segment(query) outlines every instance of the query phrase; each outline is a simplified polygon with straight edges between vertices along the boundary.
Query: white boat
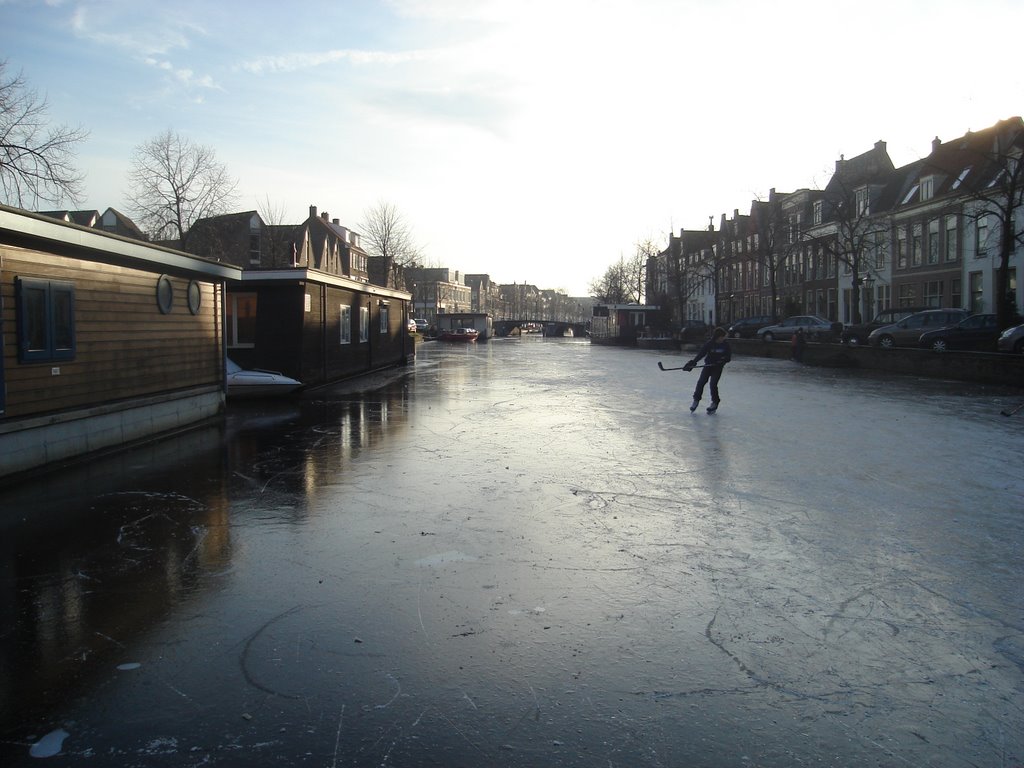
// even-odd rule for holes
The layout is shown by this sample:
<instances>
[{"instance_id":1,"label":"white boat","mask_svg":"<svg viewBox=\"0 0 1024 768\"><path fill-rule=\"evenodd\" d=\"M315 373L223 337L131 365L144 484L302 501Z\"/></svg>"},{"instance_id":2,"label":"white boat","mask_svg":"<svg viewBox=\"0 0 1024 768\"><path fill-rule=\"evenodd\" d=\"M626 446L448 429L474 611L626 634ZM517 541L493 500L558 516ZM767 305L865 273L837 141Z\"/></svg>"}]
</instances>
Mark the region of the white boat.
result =
<instances>
[{"instance_id":1,"label":"white boat","mask_svg":"<svg viewBox=\"0 0 1024 768\"><path fill-rule=\"evenodd\" d=\"M227 396L232 397L273 397L287 395L301 388L304 384L279 372L258 369L244 370L228 357L226 360Z\"/></svg>"}]
</instances>

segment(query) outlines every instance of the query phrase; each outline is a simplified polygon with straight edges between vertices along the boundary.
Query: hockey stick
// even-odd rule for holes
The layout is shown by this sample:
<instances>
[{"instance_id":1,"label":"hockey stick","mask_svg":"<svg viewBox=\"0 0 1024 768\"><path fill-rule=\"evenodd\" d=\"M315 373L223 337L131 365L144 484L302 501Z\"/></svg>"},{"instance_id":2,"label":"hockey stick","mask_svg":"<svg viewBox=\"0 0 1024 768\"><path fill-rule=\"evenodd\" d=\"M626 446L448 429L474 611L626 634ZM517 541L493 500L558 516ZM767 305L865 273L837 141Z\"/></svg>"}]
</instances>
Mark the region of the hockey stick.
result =
<instances>
[{"instance_id":1,"label":"hockey stick","mask_svg":"<svg viewBox=\"0 0 1024 768\"><path fill-rule=\"evenodd\" d=\"M1000 411L1001 415L1008 417L1016 413L1024 408L1024 403L1022 403L1017 406L1011 409L1007 409Z\"/></svg>"},{"instance_id":2,"label":"hockey stick","mask_svg":"<svg viewBox=\"0 0 1024 768\"><path fill-rule=\"evenodd\" d=\"M674 367L668 368L664 367L661 361L658 361L658 365L659 369L663 371L686 370L686 366L680 367ZM707 367L706 365L697 365L689 370L694 370L692 369Z\"/></svg>"}]
</instances>

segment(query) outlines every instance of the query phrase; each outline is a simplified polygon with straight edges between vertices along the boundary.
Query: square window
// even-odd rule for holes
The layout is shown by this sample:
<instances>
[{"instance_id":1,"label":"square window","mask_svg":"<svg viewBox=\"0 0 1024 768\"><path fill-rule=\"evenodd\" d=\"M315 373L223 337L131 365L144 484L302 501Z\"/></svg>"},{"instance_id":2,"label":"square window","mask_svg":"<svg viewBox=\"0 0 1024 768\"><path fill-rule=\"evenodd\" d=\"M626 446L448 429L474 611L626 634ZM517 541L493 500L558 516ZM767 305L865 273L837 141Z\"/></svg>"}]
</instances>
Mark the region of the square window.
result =
<instances>
[{"instance_id":1,"label":"square window","mask_svg":"<svg viewBox=\"0 0 1024 768\"><path fill-rule=\"evenodd\" d=\"M74 286L71 282L51 281L19 277L16 281L16 292L18 335L18 359L22 362L44 362L74 359L76 350L74 314Z\"/></svg>"}]
</instances>

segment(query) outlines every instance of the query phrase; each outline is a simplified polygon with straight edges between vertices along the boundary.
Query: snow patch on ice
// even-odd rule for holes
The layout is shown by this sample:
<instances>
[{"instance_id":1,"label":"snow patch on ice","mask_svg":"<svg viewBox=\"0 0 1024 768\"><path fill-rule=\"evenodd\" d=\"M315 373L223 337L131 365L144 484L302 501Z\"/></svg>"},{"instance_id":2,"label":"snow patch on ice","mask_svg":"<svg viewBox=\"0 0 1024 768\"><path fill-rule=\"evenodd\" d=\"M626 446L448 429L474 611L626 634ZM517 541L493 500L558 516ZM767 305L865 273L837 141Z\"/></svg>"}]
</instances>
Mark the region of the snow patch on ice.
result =
<instances>
[{"instance_id":1,"label":"snow patch on ice","mask_svg":"<svg viewBox=\"0 0 1024 768\"><path fill-rule=\"evenodd\" d=\"M129 671L133 670L138 669L142 666L141 663L133 662L128 663L124 663L117 666L118 671Z\"/></svg>"},{"instance_id":2,"label":"snow patch on ice","mask_svg":"<svg viewBox=\"0 0 1024 768\"><path fill-rule=\"evenodd\" d=\"M417 560L415 564L420 567L427 567L442 566L450 563L461 562L473 562L479 560L476 556L456 551L448 551Z\"/></svg>"},{"instance_id":3,"label":"snow patch on ice","mask_svg":"<svg viewBox=\"0 0 1024 768\"><path fill-rule=\"evenodd\" d=\"M36 758L48 758L57 755L61 752L64 741L70 734L63 729L57 729L50 732L37 742L30 747L30 756Z\"/></svg>"}]
</instances>

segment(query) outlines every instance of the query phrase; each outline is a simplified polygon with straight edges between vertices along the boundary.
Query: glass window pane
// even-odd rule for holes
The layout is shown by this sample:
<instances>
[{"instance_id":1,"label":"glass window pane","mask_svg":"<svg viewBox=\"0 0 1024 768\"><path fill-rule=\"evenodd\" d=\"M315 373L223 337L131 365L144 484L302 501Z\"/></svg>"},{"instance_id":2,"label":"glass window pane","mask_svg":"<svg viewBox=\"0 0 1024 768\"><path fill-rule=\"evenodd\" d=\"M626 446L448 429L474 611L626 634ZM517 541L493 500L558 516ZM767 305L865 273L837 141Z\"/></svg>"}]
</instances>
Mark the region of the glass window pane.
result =
<instances>
[{"instance_id":1,"label":"glass window pane","mask_svg":"<svg viewBox=\"0 0 1024 768\"><path fill-rule=\"evenodd\" d=\"M23 290L22 297L24 303L22 316L25 325L23 332L27 351L46 351L48 347L47 340L47 322L46 289L41 287L27 287Z\"/></svg>"},{"instance_id":2,"label":"glass window pane","mask_svg":"<svg viewBox=\"0 0 1024 768\"><path fill-rule=\"evenodd\" d=\"M70 350L74 347L73 326L73 307L72 294L70 290L54 288L52 294L53 341L55 350Z\"/></svg>"}]
</instances>

